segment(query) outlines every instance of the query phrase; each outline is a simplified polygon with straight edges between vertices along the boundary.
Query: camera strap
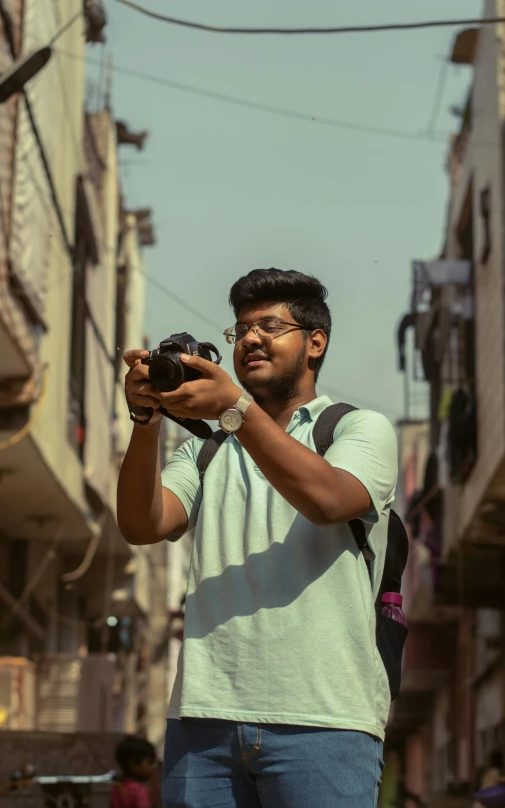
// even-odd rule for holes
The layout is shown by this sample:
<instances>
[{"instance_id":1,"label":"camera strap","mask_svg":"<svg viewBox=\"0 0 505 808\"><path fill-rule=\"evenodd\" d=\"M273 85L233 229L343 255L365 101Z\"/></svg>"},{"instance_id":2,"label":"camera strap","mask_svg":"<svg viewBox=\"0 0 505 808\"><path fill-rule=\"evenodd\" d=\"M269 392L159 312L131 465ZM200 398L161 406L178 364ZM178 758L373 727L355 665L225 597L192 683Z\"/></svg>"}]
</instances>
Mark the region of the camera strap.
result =
<instances>
[{"instance_id":1,"label":"camera strap","mask_svg":"<svg viewBox=\"0 0 505 808\"><path fill-rule=\"evenodd\" d=\"M186 429L195 436L199 438L206 439L212 435L212 430L209 424L202 420L197 420L177 417L169 413L165 408L161 407L160 411L164 416Z\"/></svg>"},{"instance_id":2,"label":"camera strap","mask_svg":"<svg viewBox=\"0 0 505 808\"><path fill-rule=\"evenodd\" d=\"M186 418L179 418L169 413L165 408L161 407L160 410L161 414L180 426L186 429L195 436L204 439L209 438L212 434L212 430L208 423L202 420L197 420ZM127 404L131 415L137 416L141 419L140 421L135 418L131 418L135 423L148 424L153 413L152 407L145 407L134 405L127 401Z\"/></svg>"}]
</instances>

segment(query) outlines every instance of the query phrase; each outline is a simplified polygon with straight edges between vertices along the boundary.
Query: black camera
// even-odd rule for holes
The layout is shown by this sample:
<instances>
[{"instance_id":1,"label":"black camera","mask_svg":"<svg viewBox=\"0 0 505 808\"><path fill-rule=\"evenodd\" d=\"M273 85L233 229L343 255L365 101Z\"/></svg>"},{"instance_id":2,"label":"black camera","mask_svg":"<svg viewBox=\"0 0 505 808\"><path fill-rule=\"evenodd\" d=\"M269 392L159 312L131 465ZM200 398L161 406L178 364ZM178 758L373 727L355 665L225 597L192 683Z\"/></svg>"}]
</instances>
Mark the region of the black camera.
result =
<instances>
[{"instance_id":1,"label":"black camera","mask_svg":"<svg viewBox=\"0 0 505 808\"><path fill-rule=\"evenodd\" d=\"M208 342L198 342L189 333L184 333L173 334L161 342L158 348L152 350L147 358L141 362L149 367L149 379L161 392L171 392L177 389L184 383L195 380L201 377L200 371L186 365L180 360L180 355L184 353L193 356L199 356L216 364L220 364L222 358L216 347ZM216 354L216 359L212 360L212 353Z\"/></svg>"}]
</instances>

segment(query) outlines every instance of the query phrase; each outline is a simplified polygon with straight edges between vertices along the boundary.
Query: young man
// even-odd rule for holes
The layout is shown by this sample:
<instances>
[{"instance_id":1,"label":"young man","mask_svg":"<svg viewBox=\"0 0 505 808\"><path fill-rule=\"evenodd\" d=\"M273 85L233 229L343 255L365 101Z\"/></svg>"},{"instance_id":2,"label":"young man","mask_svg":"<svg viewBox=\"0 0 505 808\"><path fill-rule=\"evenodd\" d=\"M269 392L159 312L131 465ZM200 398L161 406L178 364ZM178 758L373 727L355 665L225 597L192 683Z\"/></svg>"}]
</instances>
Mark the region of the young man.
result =
<instances>
[{"instance_id":1,"label":"young man","mask_svg":"<svg viewBox=\"0 0 505 808\"><path fill-rule=\"evenodd\" d=\"M376 805L382 765L382 744L389 706L388 679L376 646L374 600L382 575L389 513L397 477L397 446L393 428L381 414L363 410L347 414L336 427L333 444L323 458L316 453L311 431L318 416L332 402L316 394L315 385L328 345L332 325L324 287L314 278L295 271L255 270L235 283L229 296L237 323L224 333L234 346L234 366L239 385L217 365L195 357L183 359L204 375L166 395L151 387L141 351L127 351L126 397L131 404L155 408L149 424L135 426L119 479L118 518L121 531L130 544L147 544L178 537L194 527L194 544L186 604L185 636L168 716L163 794L165 808L363 808ZM161 473L158 446L160 404L176 416L219 421L230 433L206 471L202 492L196 463L203 441L194 437L179 448ZM365 522L376 558L372 565L372 582L347 522L357 516Z\"/></svg>"}]
</instances>

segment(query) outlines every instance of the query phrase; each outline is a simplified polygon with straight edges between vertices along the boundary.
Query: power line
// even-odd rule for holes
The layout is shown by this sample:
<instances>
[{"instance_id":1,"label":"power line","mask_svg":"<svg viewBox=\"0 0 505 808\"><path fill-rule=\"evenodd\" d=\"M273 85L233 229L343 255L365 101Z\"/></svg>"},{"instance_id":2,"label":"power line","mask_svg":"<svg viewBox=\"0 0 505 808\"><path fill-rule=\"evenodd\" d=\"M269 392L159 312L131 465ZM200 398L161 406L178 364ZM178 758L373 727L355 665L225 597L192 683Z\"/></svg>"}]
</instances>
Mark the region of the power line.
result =
<instances>
[{"instance_id":1,"label":"power line","mask_svg":"<svg viewBox=\"0 0 505 808\"><path fill-rule=\"evenodd\" d=\"M57 55L56 60L56 67L60 80L60 87L65 109L65 113L69 126L73 140L73 146L75 154L76 165L80 165L80 151L79 142L71 109L60 58L61 55L59 51L55 49ZM47 24L46 31L49 31L49 42L51 47L79 18L83 16L81 11L65 24L51 37L50 30L50 21L46 20ZM40 38L37 37L40 43Z\"/></svg>"},{"instance_id":2,"label":"power line","mask_svg":"<svg viewBox=\"0 0 505 808\"><path fill-rule=\"evenodd\" d=\"M112 72L127 75L151 83L214 100L279 116L356 132L380 136L388 136L393 138L430 143L445 144L454 133L450 131L441 131L428 134L426 130L416 132L379 127L326 117L257 102L230 95L204 89L191 85L174 81L158 76L116 64L111 67ZM58 54L99 67L101 63L69 51L58 49ZM472 140L473 145L487 147L498 148L500 144L496 141Z\"/></svg>"},{"instance_id":3,"label":"power line","mask_svg":"<svg viewBox=\"0 0 505 808\"><path fill-rule=\"evenodd\" d=\"M48 44L50 48L58 40L79 18L83 17L83 13L84 12L80 11L67 21L52 37Z\"/></svg>"},{"instance_id":4,"label":"power line","mask_svg":"<svg viewBox=\"0 0 505 808\"><path fill-rule=\"evenodd\" d=\"M148 282L154 287L192 314L197 317L203 322L220 332L222 334L224 330L222 324L218 324L218 323L201 312L201 311L194 307L163 284L151 276L144 272L143 275Z\"/></svg>"},{"instance_id":5,"label":"power line","mask_svg":"<svg viewBox=\"0 0 505 808\"><path fill-rule=\"evenodd\" d=\"M472 25L493 24L505 22L505 17L463 19L433 20L418 22L360 26L281 28L260 28L224 27L212 26L169 16L153 11L130 0L115 0L119 3L150 18L178 26L214 33L264 35L275 34L288 35L365 33L423 29L439 27L452 27Z\"/></svg>"},{"instance_id":6,"label":"power line","mask_svg":"<svg viewBox=\"0 0 505 808\"><path fill-rule=\"evenodd\" d=\"M367 134L397 138L407 140L415 140L428 142L445 142L449 136L450 132L439 132L429 136L424 132L414 132L380 127L327 117L258 102L252 101L231 95L204 89L191 85L175 81L120 65L114 64L112 68L113 72L119 73L161 86L202 97L283 117ZM62 55L79 60L85 61L89 64L99 67L99 62L81 56L64 50L58 50Z\"/></svg>"}]
</instances>

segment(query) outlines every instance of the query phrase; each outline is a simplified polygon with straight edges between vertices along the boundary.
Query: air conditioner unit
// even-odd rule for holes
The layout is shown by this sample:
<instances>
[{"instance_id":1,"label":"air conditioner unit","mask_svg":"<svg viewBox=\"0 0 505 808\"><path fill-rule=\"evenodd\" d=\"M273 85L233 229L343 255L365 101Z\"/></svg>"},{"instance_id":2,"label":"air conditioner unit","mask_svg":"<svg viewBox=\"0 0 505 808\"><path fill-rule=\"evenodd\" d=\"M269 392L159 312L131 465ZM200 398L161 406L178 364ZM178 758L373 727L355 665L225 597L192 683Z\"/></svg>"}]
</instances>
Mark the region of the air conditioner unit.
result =
<instances>
[{"instance_id":1,"label":"air conditioner unit","mask_svg":"<svg viewBox=\"0 0 505 808\"><path fill-rule=\"evenodd\" d=\"M35 726L35 703L36 669L34 663L27 659L18 657L0 657L0 730L33 730Z\"/></svg>"}]
</instances>

